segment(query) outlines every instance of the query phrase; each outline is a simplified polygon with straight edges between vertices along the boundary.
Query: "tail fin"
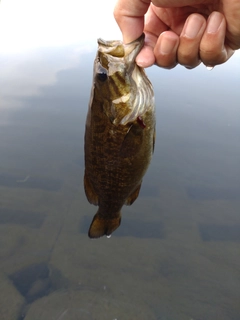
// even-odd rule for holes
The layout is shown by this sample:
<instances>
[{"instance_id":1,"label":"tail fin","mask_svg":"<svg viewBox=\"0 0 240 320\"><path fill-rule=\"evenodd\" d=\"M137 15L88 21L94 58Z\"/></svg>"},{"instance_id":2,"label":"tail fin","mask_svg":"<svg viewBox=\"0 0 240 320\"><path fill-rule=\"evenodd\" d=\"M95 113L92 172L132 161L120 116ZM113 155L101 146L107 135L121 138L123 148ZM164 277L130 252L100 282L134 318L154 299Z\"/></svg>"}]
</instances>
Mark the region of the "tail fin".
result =
<instances>
[{"instance_id":1,"label":"tail fin","mask_svg":"<svg viewBox=\"0 0 240 320\"><path fill-rule=\"evenodd\" d=\"M118 228L121 222L121 215L120 211L114 218L109 218L107 219L98 214L98 212L97 212L94 217L91 224L89 229L88 236L91 238L98 238L104 235L110 236L114 230L115 231Z\"/></svg>"}]
</instances>

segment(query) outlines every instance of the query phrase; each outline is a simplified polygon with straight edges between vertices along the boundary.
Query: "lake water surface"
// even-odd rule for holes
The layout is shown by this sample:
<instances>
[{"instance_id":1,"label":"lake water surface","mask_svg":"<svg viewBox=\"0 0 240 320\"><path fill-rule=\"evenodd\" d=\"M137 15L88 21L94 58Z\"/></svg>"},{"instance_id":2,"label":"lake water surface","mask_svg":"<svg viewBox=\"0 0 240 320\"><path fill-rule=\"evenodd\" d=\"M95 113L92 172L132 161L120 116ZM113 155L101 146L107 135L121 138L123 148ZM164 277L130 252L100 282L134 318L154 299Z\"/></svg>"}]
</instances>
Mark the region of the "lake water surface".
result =
<instances>
[{"instance_id":1,"label":"lake water surface","mask_svg":"<svg viewBox=\"0 0 240 320\"><path fill-rule=\"evenodd\" d=\"M131 207L123 207L122 226L108 239L90 240L87 235L88 227L97 208L88 203L83 190L84 157L83 142L86 115L92 80L92 66L96 48L79 51L80 46L38 50L24 54L0 55L0 63L2 67L0 102L0 193L0 306L1 320L147 320L240 320L240 83L240 58L239 54L226 64L209 71L203 65L191 71L179 66L171 71L152 67L146 71L154 86L156 99L157 129L155 151L151 165L144 179L139 198Z\"/></svg>"}]
</instances>

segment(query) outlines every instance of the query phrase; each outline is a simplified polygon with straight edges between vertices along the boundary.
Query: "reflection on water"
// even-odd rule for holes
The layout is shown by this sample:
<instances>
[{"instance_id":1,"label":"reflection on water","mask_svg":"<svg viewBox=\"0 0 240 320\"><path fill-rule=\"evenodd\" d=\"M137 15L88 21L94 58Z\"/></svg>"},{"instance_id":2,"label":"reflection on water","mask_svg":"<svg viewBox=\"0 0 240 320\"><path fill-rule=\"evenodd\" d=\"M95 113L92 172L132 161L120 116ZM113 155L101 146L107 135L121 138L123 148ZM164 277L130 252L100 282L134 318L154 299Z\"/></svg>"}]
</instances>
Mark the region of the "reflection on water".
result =
<instances>
[{"instance_id":1,"label":"reflection on water","mask_svg":"<svg viewBox=\"0 0 240 320\"><path fill-rule=\"evenodd\" d=\"M1 96L0 143L1 156L0 169L0 275L1 287L0 300L1 320L81 319L162 320L239 320L240 310L240 237L240 202L239 191L240 161L239 56L225 65L208 72L203 66L191 71L180 68L170 71L151 68L147 71L155 87L157 111L157 134L154 158L146 175L138 200L133 206L124 208L122 226L110 239L105 238L94 241L87 238L87 229L92 216L92 209L85 198L82 184L84 168L83 140L87 107L91 86L93 54L80 56L79 64L74 68L66 69L50 76L55 82L32 91L17 89L18 84L24 89L24 82L14 81L13 91L0 91ZM60 59L54 51L54 57L59 67L67 55L62 50ZM21 74L12 72L13 80L21 78ZM27 61L21 60L22 70L29 65ZM51 52L45 51L46 65ZM13 57L3 60L11 65ZM34 62L30 65L34 73Z\"/></svg>"},{"instance_id":2,"label":"reflection on water","mask_svg":"<svg viewBox=\"0 0 240 320\"><path fill-rule=\"evenodd\" d=\"M240 225L216 225L208 224L210 225L204 224L200 224L199 226L199 230L201 237L203 241L240 241Z\"/></svg>"},{"instance_id":3,"label":"reflection on water","mask_svg":"<svg viewBox=\"0 0 240 320\"><path fill-rule=\"evenodd\" d=\"M52 191L56 191L60 189L61 187L61 181L54 179L44 178L44 179L40 177L33 177L29 175L23 176L19 174L18 175L14 175L6 173L0 173L0 186L2 186L10 188L30 188L34 189L34 188Z\"/></svg>"},{"instance_id":4,"label":"reflection on water","mask_svg":"<svg viewBox=\"0 0 240 320\"><path fill-rule=\"evenodd\" d=\"M34 212L30 212L17 210L13 210L8 208L0 207L0 224L14 224L25 225L32 228L39 228L41 227L46 216L46 214L42 213Z\"/></svg>"},{"instance_id":5,"label":"reflection on water","mask_svg":"<svg viewBox=\"0 0 240 320\"><path fill-rule=\"evenodd\" d=\"M21 295L25 297L27 303L30 303L39 298L48 294L50 289L51 285L49 278L49 269L47 265L43 263L39 263L41 264L27 266L27 267L17 271L9 275L9 279L12 281L14 285L21 294Z\"/></svg>"},{"instance_id":6,"label":"reflection on water","mask_svg":"<svg viewBox=\"0 0 240 320\"><path fill-rule=\"evenodd\" d=\"M240 187L238 188L233 187L227 188L215 188L204 186L205 187L198 186L194 186L192 187L188 187L186 188L188 196L191 198L195 200L216 200L220 199L225 200L236 200L240 199Z\"/></svg>"},{"instance_id":7,"label":"reflection on water","mask_svg":"<svg viewBox=\"0 0 240 320\"><path fill-rule=\"evenodd\" d=\"M127 218L128 217L124 217L124 219L121 223L121 228L119 228L116 232L115 230L114 236L118 237L122 237L129 236L127 237L148 238L152 238L163 239L165 236L163 223L159 221L138 221L136 224L136 220ZM81 233L86 234L88 231L89 226L91 222L91 218L88 216L84 216L82 220L80 222L80 228L79 228Z\"/></svg>"}]
</instances>

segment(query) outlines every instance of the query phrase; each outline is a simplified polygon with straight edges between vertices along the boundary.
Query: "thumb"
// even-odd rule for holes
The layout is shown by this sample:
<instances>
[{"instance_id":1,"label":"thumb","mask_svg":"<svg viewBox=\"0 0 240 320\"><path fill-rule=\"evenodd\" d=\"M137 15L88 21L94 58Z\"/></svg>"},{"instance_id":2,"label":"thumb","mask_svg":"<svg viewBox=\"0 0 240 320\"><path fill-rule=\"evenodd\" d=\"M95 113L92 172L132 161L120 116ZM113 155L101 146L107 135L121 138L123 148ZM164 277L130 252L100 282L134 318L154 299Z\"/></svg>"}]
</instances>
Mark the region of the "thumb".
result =
<instances>
[{"instance_id":1,"label":"thumb","mask_svg":"<svg viewBox=\"0 0 240 320\"><path fill-rule=\"evenodd\" d=\"M123 37L123 41L126 43L133 41L139 37L140 37L143 32L144 28L144 16L150 6L151 0L148 0L144 2L140 0L118 0L114 9L114 16L117 23L122 33Z\"/></svg>"}]
</instances>

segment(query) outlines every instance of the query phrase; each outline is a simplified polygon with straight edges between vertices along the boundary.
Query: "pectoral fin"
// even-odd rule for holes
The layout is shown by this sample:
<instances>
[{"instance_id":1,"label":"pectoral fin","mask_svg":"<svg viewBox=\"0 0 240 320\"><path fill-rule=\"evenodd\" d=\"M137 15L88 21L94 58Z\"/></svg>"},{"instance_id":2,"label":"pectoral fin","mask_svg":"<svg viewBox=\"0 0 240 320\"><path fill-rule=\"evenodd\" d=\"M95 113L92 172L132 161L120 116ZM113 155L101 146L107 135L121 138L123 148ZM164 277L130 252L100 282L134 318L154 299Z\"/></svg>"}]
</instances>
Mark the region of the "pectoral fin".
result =
<instances>
[{"instance_id":1,"label":"pectoral fin","mask_svg":"<svg viewBox=\"0 0 240 320\"><path fill-rule=\"evenodd\" d=\"M93 187L91 182L87 176L85 172L84 179L84 187L86 196L88 200L91 204L98 205L98 196L95 191Z\"/></svg>"},{"instance_id":2,"label":"pectoral fin","mask_svg":"<svg viewBox=\"0 0 240 320\"><path fill-rule=\"evenodd\" d=\"M120 157L124 158L128 158L134 156L138 153L142 146L143 140L143 135L144 129L136 122L137 123L132 124L123 140L120 151Z\"/></svg>"},{"instance_id":3,"label":"pectoral fin","mask_svg":"<svg viewBox=\"0 0 240 320\"><path fill-rule=\"evenodd\" d=\"M141 187L141 182L139 185L134 191L127 199L125 202L125 205L131 205L137 198L139 194Z\"/></svg>"},{"instance_id":4,"label":"pectoral fin","mask_svg":"<svg viewBox=\"0 0 240 320\"><path fill-rule=\"evenodd\" d=\"M94 217L91 224L89 229L88 236L91 238L98 238L105 235L108 236L110 236L119 226L121 222L121 213L119 212L117 216L113 218L109 219L106 219L97 213L99 212L97 212Z\"/></svg>"}]
</instances>

